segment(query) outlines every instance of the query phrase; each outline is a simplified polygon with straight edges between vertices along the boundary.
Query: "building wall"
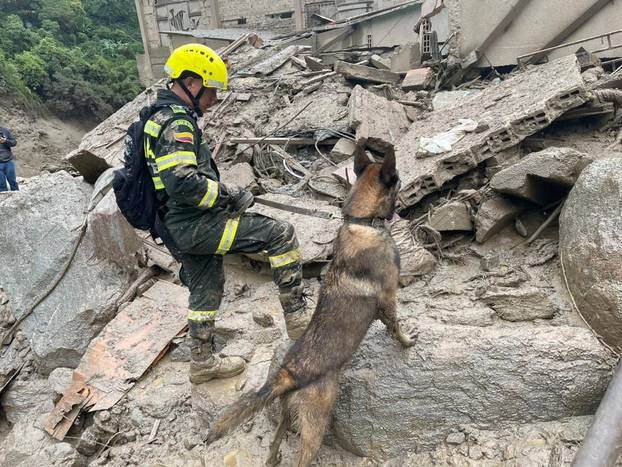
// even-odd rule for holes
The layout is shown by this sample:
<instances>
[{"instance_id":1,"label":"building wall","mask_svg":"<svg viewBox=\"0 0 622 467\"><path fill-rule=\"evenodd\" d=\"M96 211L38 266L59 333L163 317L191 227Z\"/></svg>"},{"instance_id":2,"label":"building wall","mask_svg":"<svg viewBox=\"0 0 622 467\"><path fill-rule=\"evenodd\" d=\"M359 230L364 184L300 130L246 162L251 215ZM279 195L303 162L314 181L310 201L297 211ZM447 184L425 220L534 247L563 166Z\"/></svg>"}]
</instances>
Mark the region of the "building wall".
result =
<instances>
[{"instance_id":1,"label":"building wall","mask_svg":"<svg viewBox=\"0 0 622 467\"><path fill-rule=\"evenodd\" d=\"M515 64L518 56L541 49L554 37L577 18L594 3L594 0L532 0L504 33L484 52L492 63L499 66ZM452 0L461 6L460 19L457 26L460 32L460 52L463 56L478 47L518 0ZM620 29L620 18L622 18L622 0L614 0L563 42L569 42ZM606 46L600 39L583 46L588 50L595 50ZM552 58L575 52L580 46L565 48L551 55ZM615 53L609 53L608 56L619 56L622 49L618 49ZM613 42L622 43L622 33ZM452 25L457 22L452 18Z\"/></svg>"},{"instance_id":2,"label":"building wall","mask_svg":"<svg viewBox=\"0 0 622 467\"><path fill-rule=\"evenodd\" d=\"M291 32L295 30L295 20L294 13L295 9L294 0L240 0L236 1L226 0L218 0L217 4L220 27L229 28L233 28L238 27L248 29L268 30L278 32Z\"/></svg>"}]
</instances>

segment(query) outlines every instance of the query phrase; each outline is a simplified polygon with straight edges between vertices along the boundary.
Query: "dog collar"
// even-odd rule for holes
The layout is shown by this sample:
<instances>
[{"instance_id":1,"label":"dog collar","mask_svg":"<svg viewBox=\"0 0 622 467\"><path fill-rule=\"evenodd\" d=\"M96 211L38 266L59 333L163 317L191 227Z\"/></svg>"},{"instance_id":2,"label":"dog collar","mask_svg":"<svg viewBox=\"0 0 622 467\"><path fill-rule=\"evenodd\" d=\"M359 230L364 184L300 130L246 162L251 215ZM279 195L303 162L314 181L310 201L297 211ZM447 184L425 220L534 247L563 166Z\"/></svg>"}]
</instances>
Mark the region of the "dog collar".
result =
<instances>
[{"instance_id":1,"label":"dog collar","mask_svg":"<svg viewBox=\"0 0 622 467\"><path fill-rule=\"evenodd\" d=\"M368 226L379 229L386 229L385 219L377 217L370 218L366 218L350 216L346 215L344 218L344 223L350 224L354 224Z\"/></svg>"}]
</instances>

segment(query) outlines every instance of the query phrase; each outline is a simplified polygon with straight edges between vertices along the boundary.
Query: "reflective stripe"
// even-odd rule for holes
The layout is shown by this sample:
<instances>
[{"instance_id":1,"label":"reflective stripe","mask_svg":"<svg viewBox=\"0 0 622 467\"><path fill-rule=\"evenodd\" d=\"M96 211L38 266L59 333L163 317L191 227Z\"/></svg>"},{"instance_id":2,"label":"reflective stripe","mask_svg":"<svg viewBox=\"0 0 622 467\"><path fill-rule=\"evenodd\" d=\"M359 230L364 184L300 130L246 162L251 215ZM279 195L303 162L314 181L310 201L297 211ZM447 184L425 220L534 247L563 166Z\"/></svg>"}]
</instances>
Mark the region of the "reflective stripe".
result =
<instances>
[{"instance_id":1,"label":"reflective stripe","mask_svg":"<svg viewBox=\"0 0 622 467\"><path fill-rule=\"evenodd\" d=\"M234 241L237 230L240 221L240 217L233 219L229 219L227 222L216 253L216 254L225 255L230 249Z\"/></svg>"},{"instance_id":2,"label":"reflective stripe","mask_svg":"<svg viewBox=\"0 0 622 467\"><path fill-rule=\"evenodd\" d=\"M157 158L156 161L159 172L181 164L193 165L196 166L197 164L195 153L191 151L178 151L173 153L162 156Z\"/></svg>"},{"instance_id":3,"label":"reflective stripe","mask_svg":"<svg viewBox=\"0 0 622 467\"><path fill-rule=\"evenodd\" d=\"M165 187L160 177L152 177L155 189L159 191L165 189Z\"/></svg>"},{"instance_id":4,"label":"reflective stripe","mask_svg":"<svg viewBox=\"0 0 622 467\"><path fill-rule=\"evenodd\" d=\"M299 262L301 259L301 254L299 249L295 249L281 255L268 257L272 268L278 268L286 266L295 262Z\"/></svg>"},{"instance_id":5,"label":"reflective stripe","mask_svg":"<svg viewBox=\"0 0 622 467\"><path fill-rule=\"evenodd\" d=\"M207 190L205 195L199 204L199 207L205 207L209 208L213 207L218 197L219 193L219 184L216 182L209 179L207 181Z\"/></svg>"},{"instance_id":6,"label":"reflective stripe","mask_svg":"<svg viewBox=\"0 0 622 467\"><path fill-rule=\"evenodd\" d=\"M161 125L158 124L150 120L148 120L145 125L144 130L145 133L153 137L158 138L161 130Z\"/></svg>"},{"instance_id":7,"label":"reflective stripe","mask_svg":"<svg viewBox=\"0 0 622 467\"><path fill-rule=\"evenodd\" d=\"M214 321L216 318L217 311L196 311L190 310L188 314L188 320L192 321L201 322L210 321Z\"/></svg>"}]
</instances>

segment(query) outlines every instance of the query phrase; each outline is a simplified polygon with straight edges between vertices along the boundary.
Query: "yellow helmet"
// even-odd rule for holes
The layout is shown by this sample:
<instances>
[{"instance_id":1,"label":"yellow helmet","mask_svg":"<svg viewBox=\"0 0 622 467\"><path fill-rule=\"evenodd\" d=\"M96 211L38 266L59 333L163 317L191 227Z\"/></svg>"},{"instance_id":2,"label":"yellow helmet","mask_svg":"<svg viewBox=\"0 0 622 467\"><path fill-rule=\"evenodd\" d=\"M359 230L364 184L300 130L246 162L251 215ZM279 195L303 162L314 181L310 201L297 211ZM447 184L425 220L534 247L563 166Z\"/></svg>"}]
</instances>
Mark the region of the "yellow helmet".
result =
<instances>
[{"instance_id":1,"label":"yellow helmet","mask_svg":"<svg viewBox=\"0 0 622 467\"><path fill-rule=\"evenodd\" d=\"M210 48L201 44L186 44L174 50L169 57L164 68L165 72L173 79L179 78L184 71L190 71L202 77L203 81L203 86L207 88L215 88L221 90L227 90L228 86L228 75L226 65L219 55Z\"/></svg>"}]
</instances>

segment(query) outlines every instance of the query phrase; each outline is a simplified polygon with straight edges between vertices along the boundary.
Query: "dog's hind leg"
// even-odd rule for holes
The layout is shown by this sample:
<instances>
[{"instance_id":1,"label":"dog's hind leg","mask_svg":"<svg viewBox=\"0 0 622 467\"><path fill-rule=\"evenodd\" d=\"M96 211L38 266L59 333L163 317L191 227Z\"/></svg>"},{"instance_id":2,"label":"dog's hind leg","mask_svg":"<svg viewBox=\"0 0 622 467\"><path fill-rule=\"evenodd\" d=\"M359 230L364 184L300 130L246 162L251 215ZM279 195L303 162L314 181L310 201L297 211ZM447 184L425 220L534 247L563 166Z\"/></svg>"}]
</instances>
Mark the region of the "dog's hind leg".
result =
<instances>
[{"instance_id":1,"label":"dog's hind leg","mask_svg":"<svg viewBox=\"0 0 622 467\"><path fill-rule=\"evenodd\" d=\"M320 448L327 428L330 422L332 409L338 393L338 383L336 374L332 374L313 384L297 392L293 397L298 409L298 420L300 428L300 450L298 467L309 467L315 459Z\"/></svg>"},{"instance_id":2,"label":"dog's hind leg","mask_svg":"<svg viewBox=\"0 0 622 467\"><path fill-rule=\"evenodd\" d=\"M281 463L280 445L284 436L290 425L290 418L288 406L288 401L289 397L281 398L281 417L275 434L270 446L270 455L266 463L267 466L274 467Z\"/></svg>"}]
</instances>

